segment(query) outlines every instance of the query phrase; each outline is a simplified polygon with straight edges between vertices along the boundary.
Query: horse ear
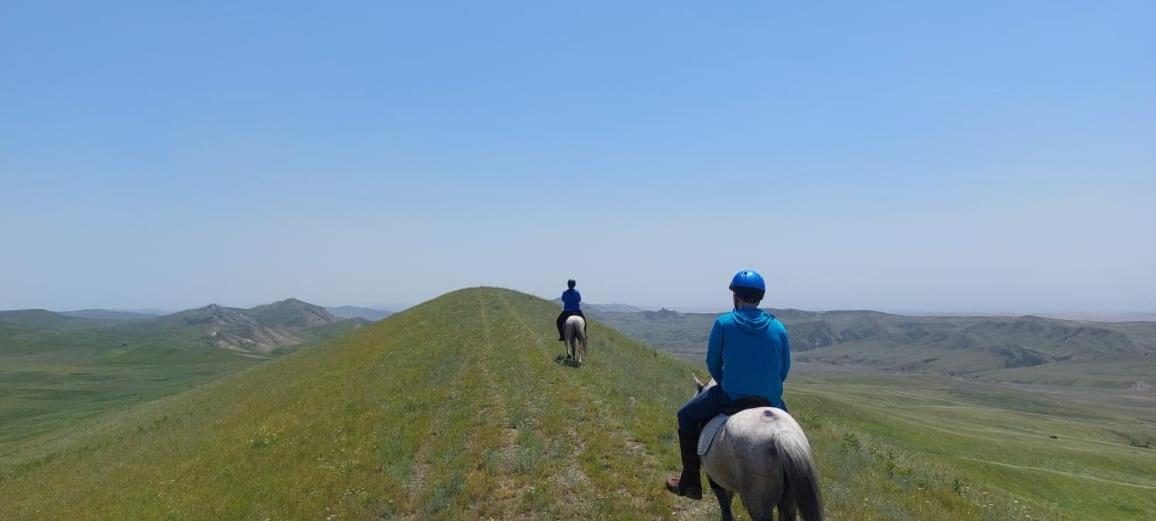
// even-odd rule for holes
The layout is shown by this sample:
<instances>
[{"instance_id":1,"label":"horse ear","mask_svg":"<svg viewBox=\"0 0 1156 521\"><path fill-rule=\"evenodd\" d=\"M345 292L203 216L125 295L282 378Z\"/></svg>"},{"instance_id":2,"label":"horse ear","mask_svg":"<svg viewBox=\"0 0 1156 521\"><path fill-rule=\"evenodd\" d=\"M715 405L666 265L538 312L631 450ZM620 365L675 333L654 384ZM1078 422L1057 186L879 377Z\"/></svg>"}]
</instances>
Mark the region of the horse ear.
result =
<instances>
[{"instance_id":1,"label":"horse ear","mask_svg":"<svg viewBox=\"0 0 1156 521\"><path fill-rule=\"evenodd\" d=\"M694 373L692 373L692 377L695 383L696 388L699 392L700 391L704 388L706 384L701 381Z\"/></svg>"}]
</instances>

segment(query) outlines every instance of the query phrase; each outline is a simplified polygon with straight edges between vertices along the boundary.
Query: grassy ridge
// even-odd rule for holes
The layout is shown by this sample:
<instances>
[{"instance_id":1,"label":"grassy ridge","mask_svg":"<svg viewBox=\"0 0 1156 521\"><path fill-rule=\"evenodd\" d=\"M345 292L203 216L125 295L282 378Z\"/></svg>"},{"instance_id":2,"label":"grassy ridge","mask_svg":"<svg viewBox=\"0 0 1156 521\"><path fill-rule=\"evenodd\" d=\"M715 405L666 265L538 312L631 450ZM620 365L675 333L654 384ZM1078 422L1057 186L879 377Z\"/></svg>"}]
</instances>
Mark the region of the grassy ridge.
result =
<instances>
[{"instance_id":1,"label":"grassy ridge","mask_svg":"<svg viewBox=\"0 0 1156 521\"><path fill-rule=\"evenodd\" d=\"M388 519L445 518L468 519L690 519L713 515L713 500L697 503L673 498L660 489L661 480L677 469L674 411L689 395L691 366L594 324L589 365L577 370L555 363L562 346L552 340L555 307L540 299L505 290L473 289L452 293L320 347L311 348L208 385L107 419L102 428L77 430L53 450L5 471L0 482L0 519ZM844 520L907 519L957 519L1060 518L960 476L955 469L884 443L858 425L869 420L817 392L787 396L815 445L832 518Z\"/></svg>"}]
</instances>

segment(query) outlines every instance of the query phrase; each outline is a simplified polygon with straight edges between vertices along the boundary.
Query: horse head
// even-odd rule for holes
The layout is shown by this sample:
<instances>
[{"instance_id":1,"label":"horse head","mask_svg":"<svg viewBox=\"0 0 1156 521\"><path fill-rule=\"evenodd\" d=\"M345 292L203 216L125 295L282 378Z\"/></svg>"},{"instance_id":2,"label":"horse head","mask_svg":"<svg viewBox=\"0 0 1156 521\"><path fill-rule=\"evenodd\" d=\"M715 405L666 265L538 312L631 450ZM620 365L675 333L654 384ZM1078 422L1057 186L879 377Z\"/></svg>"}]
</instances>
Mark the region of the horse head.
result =
<instances>
[{"instance_id":1,"label":"horse head","mask_svg":"<svg viewBox=\"0 0 1156 521\"><path fill-rule=\"evenodd\" d=\"M707 383L702 381L692 372L692 376L696 389L696 394L700 393L709 388L718 385L712 377Z\"/></svg>"}]
</instances>

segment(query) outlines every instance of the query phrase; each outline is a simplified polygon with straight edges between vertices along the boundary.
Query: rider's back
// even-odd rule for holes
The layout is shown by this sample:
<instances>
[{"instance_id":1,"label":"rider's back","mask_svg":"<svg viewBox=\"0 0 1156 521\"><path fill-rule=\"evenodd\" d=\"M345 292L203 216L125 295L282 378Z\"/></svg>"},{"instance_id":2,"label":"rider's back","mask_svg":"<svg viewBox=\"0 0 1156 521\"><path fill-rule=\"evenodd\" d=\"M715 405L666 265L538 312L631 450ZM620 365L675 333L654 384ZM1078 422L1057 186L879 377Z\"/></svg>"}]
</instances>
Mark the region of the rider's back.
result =
<instances>
[{"instance_id":1,"label":"rider's back","mask_svg":"<svg viewBox=\"0 0 1156 521\"><path fill-rule=\"evenodd\" d=\"M563 302L563 307L564 311L580 311L581 294L576 290L571 288L566 290L562 295L561 299Z\"/></svg>"},{"instance_id":2,"label":"rider's back","mask_svg":"<svg viewBox=\"0 0 1156 521\"><path fill-rule=\"evenodd\" d=\"M757 308L741 308L720 316L716 321L711 333L708 349L707 364L713 377L720 382L725 392L733 399L745 396L760 396L766 398L777 407L785 407L782 400L783 384L790 367L789 343L786 328L771 315Z\"/></svg>"}]
</instances>

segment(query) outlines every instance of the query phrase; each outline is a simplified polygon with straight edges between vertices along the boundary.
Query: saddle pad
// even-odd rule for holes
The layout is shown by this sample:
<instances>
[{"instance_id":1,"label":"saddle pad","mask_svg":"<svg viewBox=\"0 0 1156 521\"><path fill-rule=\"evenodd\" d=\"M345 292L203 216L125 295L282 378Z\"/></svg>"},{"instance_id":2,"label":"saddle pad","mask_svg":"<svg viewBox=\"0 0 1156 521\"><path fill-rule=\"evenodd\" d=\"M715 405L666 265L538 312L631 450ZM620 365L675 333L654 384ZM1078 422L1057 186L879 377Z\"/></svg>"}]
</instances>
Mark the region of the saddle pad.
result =
<instances>
[{"instance_id":1,"label":"saddle pad","mask_svg":"<svg viewBox=\"0 0 1156 521\"><path fill-rule=\"evenodd\" d=\"M730 415L719 414L708 422L701 432L698 440L697 451L699 456L706 455L718 431L726 422Z\"/></svg>"}]
</instances>

